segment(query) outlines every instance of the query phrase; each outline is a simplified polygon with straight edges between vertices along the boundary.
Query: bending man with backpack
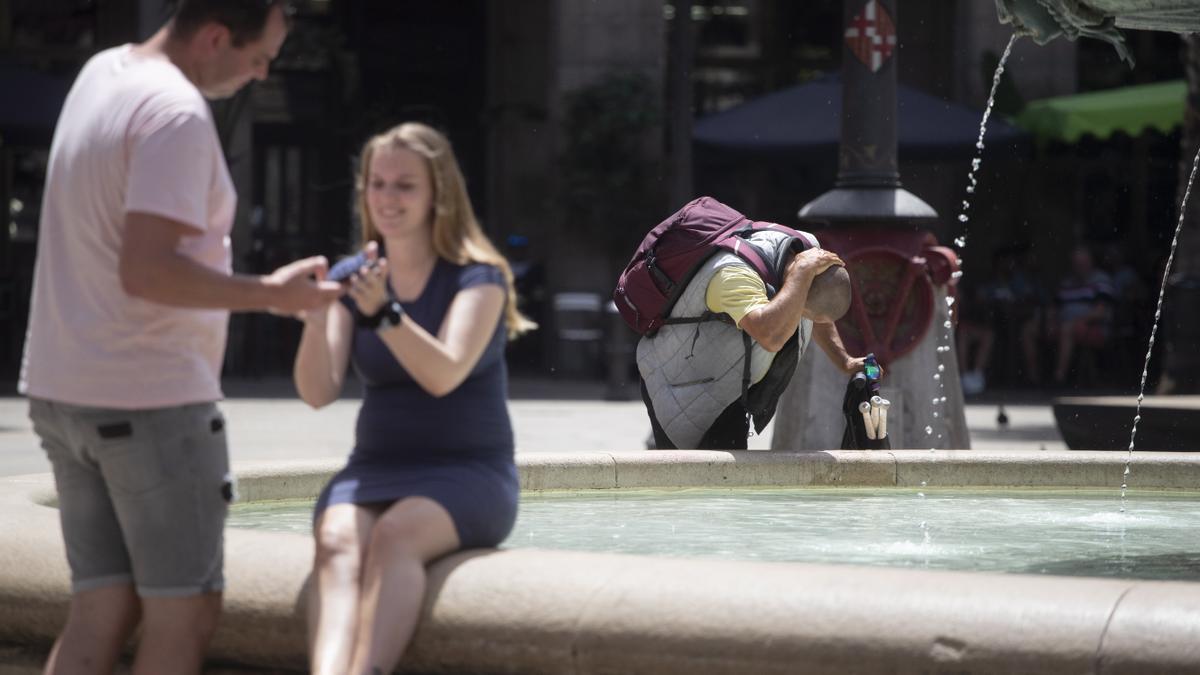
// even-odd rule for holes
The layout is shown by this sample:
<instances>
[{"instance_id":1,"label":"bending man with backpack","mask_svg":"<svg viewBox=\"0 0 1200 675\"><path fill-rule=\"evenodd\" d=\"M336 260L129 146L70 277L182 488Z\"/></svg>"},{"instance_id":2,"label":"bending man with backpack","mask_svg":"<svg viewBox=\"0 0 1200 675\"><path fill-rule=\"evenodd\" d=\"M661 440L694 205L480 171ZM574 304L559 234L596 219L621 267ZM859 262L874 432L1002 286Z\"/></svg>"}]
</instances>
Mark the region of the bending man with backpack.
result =
<instances>
[{"instance_id":1,"label":"bending man with backpack","mask_svg":"<svg viewBox=\"0 0 1200 675\"><path fill-rule=\"evenodd\" d=\"M753 221L712 198L702 197L692 202L650 232L623 275L613 296L622 315L642 336L636 353L643 394L658 448L746 449L751 422L758 433L765 428L805 349L814 340L840 369L849 375L862 369L865 360L848 355L833 323L847 311L851 298L850 279L839 256L821 248L813 235L774 224Z\"/></svg>"}]
</instances>

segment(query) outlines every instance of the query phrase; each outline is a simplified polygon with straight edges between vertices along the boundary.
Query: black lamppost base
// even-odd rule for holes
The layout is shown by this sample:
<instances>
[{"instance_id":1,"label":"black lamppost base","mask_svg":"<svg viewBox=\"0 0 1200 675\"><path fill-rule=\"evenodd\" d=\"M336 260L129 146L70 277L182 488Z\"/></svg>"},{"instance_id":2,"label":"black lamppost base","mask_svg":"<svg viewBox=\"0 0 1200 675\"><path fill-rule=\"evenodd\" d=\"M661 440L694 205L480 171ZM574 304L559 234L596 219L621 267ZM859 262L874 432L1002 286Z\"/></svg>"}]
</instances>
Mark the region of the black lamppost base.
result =
<instances>
[{"instance_id":1,"label":"black lamppost base","mask_svg":"<svg viewBox=\"0 0 1200 675\"><path fill-rule=\"evenodd\" d=\"M889 221L896 226L908 226L914 224L926 224L937 219L937 212L924 201L904 188L897 187L836 187L803 206L798 213L799 219L804 222L821 221L832 224L841 223L861 223L873 221Z\"/></svg>"}]
</instances>

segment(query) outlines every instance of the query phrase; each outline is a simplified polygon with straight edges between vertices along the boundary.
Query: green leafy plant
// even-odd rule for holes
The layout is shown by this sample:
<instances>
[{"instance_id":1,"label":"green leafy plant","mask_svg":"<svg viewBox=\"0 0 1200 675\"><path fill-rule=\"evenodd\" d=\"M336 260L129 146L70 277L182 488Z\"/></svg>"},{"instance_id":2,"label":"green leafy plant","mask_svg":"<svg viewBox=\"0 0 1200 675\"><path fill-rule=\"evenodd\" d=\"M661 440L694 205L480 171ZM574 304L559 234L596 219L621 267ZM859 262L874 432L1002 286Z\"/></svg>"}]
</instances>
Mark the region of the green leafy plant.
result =
<instances>
[{"instance_id":1,"label":"green leafy plant","mask_svg":"<svg viewBox=\"0 0 1200 675\"><path fill-rule=\"evenodd\" d=\"M644 233L659 220L662 189L662 161L652 151L658 139L654 136L661 119L659 93L647 76L635 73L614 73L568 94L565 100L565 148L560 160L561 200L566 216L567 227L603 248L611 263L624 261Z\"/></svg>"}]
</instances>

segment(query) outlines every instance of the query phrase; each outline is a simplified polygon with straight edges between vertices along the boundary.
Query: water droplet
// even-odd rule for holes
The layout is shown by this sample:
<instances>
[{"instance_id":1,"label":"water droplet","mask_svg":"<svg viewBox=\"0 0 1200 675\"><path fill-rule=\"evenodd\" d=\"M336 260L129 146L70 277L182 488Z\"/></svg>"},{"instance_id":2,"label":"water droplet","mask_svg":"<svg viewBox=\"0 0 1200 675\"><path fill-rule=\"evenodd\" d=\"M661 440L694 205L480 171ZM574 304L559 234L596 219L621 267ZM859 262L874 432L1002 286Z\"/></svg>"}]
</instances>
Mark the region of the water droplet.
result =
<instances>
[{"instance_id":1,"label":"water droplet","mask_svg":"<svg viewBox=\"0 0 1200 675\"><path fill-rule=\"evenodd\" d=\"M938 372L940 373L945 371L945 365L943 364L939 364L937 368Z\"/></svg>"},{"instance_id":2,"label":"water droplet","mask_svg":"<svg viewBox=\"0 0 1200 675\"><path fill-rule=\"evenodd\" d=\"M943 327L947 329L949 329L953 327L953 325L951 321L948 320L943 323Z\"/></svg>"},{"instance_id":3,"label":"water droplet","mask_svg":"<svg viewBox=\"0 0 1200 675\"><path fill-rule=\"evenodd\" d=\"M961 214L957 217L959 221L964 223L968 222L969 218L966 214ZM957 244L957 239L956 242Z\"/></svg>"},{"instance_id":4,"label":"water droplet","mask_svg":"<svg viewBox=\"0 0 1200 675\"><path fill-rule=\"evenodd\" d=\"M939 412L935 411L932 414L932 415L935 419L938 418L939 418Z\"/></svg>"},{"instance_id":5,"label":"water droplet","mask_svg":"<svg viewBox=\"0 0 1200 675\"><path fill-rule=\"evenodd\" d=\"M945 396L941 396L940 398L940 402L944 403L947 401L947 397Z\"/></svg>"},{"instance_id":6,"label":"water droplet","mask_svg":"<svg viewBox=\"0 0 1200 675\"><path fill-rule=\"evenodd\" d=\"M964 200L963 202L962 200L962 208L964 211L969 209L970 208L970 204L968 201Z\"/></svg>"},{"instance_id":7,"label":"water droplet","mask_svg":"<svg viewBox=\"0 0 1200 675\"><path fill-rule=\"evenodd\" d=\"M926 495L922 492L918 492L917 495L920 498L924 498L925 496ZM924 521L922 524L922 527L924 527Z\"/></svg>"},{"instance_id":8,"label":"water droplet","mask_svg":"<svg viewBox=\"0 0 1200 675\"><path fill-rule=\"evenodd\" d=\"M962 277L963 276L963 272L961 270L957 270L950 275L954 279L958 279Z\"/></svg>"},{"instance_id":9,"label":"water droplet","mask_svg":"<svg viewBox=\"0 0 1200 675\"><path fill-rule=\"evenodd\" d=\"M939 381L941 379L941 375L940 374L936 374L932 377L935 381Z\"/></svg>"},{"instance_id":10,"label":"water droplet","mask_svg":"<svg viewBox=\"0 0 1200 675\"><path fill-rule=\"evenodd\" d=\"M923 487L924 487L927 485L927 481L921 481L920 485Z\"/></svg>"},{"instance_id":11,"label":"water droplet","mask_svg":"<svg viewBox=\"0 0 1200 675\"><path fill-rule=\"evenodd\" d=\"M927 425L924 430L927 435L932 435L933 431L932 427Z\"/></svg>"},{"instance_id":12,"label":"water droplet","mask_svg":"<svg viewBox=\"0 0 1200 675\"><path fill-rule=\"evenodd\" d=\"M975 188L972 184L972 186L968 186L965 191L969 194L973 194L975 192Z\"/></svg>"},{"instance_id":13,"label":"water droplet","mask_svg":"<svg viewBox=\"0 0 1200 675\"><path fill-rule=\"evenodd\" d=\"M947 306L953 306L955 302L955 298L953 297L946 297L945 300Z\"/></svg>"},{"instance_id":14,"label":"water droplet","mask_svg":"<svg viewBox=\"0 0 1200 675\"><path fill-rule=\"evenodd\" d=\"M934 405L938 404L939 400L939 398L938 397L934 397L932 400L932 402Z\"/></svg>"}]
</instances>

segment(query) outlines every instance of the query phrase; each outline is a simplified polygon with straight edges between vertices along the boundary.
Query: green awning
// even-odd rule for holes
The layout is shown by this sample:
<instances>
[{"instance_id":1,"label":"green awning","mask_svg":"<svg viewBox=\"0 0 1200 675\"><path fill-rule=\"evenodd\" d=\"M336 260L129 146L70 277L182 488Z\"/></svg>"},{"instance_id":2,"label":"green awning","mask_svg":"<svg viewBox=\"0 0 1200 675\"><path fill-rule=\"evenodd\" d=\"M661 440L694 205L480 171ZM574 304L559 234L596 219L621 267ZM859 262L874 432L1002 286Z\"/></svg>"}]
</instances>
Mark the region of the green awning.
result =
<instances>
[{"instance_id":1,"label":"green awning","mask_svg":"<svg viewBox=\"0 0 1200 675\"><path fill-rule=\"evenodd\" d=\"M1055 140L1073 143L1089 133L1103 140L1119 130L1135 137L1148 128L1167 133L1183 122L1186 96L1186 84L1183 79L1031 101L1015 119L1017 125L1031 132L1039 143Z\"/></svg>"}]
</instances>

